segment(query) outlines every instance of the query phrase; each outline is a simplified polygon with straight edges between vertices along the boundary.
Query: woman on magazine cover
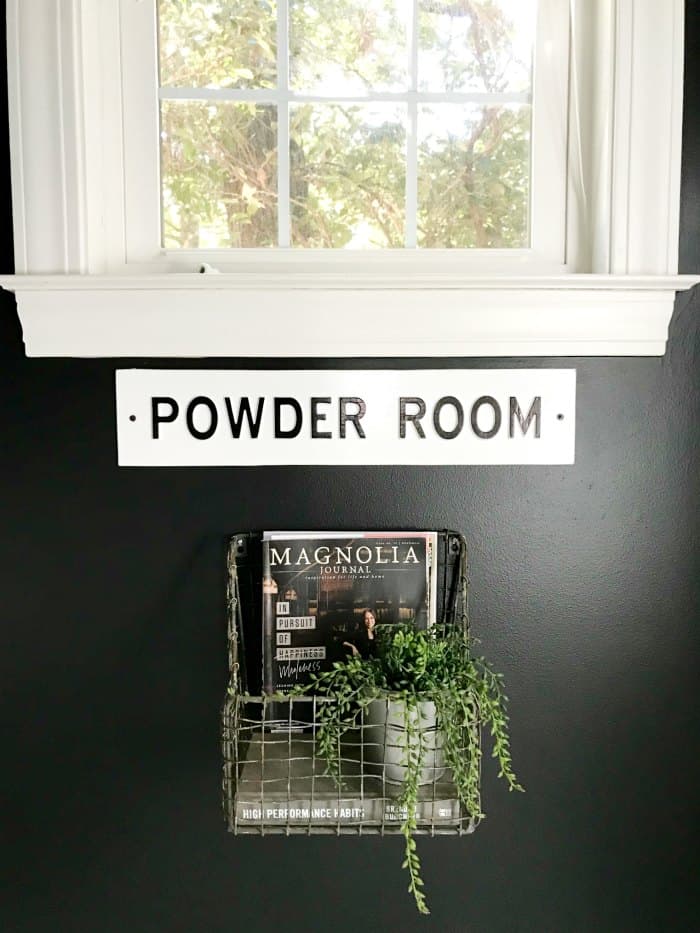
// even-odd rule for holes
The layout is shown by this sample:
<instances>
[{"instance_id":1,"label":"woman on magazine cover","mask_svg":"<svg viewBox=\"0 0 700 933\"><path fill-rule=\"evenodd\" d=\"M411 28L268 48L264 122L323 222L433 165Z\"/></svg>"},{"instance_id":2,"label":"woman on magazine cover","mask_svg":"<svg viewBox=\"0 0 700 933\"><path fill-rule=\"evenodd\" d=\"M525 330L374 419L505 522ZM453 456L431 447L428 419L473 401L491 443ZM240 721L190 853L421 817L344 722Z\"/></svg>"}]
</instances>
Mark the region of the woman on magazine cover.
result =
<instances>
[{"instance_id":1,"label":"woman on magazine cover","mask_svg":"<svg viewBox=\"0 0 700 933\"><path fill-rule=\"evenodd\" d=\"M354 642L347 641L342 644L350 649L353 657L360 657L367 659L376 656L377 645L375 629L376 625L376 619L374 611L370 608L366 608L363 612L362 617L362 624L359 630L354 637Z\"/></svg>"}]
</instances>

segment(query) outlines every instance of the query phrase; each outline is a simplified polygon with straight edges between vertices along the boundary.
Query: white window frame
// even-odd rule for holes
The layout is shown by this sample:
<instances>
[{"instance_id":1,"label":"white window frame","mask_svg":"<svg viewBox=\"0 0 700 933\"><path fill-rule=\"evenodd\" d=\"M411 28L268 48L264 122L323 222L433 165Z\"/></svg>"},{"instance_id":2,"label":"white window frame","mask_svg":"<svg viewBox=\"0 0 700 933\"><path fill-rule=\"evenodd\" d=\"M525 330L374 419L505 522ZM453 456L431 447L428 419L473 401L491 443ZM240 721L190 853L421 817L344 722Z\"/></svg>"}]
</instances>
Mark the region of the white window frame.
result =
<instances>
[{"instance_id":1,"label":"white window frame","mask_svg":"<svg viewBox=\"0 0 700 933\"><path fill-rule=\"evenodd\" d=\"M126 150L124 128L133 112L124 110L125 56L140 55L138 35L120 35L121 3L145 7L147 0L8 0L8 75L16 276L0 278L0 284L16 292L29 355L118 356L302 356L653 355L663 354L676 290L694 285L696 278L677 276L683 59L683 0L573 0L567 127L568 153L565 269L509 254L507 271L497 254L467 258L464 251L428 251L400 250L312 255L306 250L247 251L224 276L172 275L201 260L201 254L126 262L127 178L137 177L138 149Z\"/></svg>"},{"instance_id":2,"label":"white window frame","mask_svg":"<svg viewBox=\"0 0 700 933\"><path fill-rule=\"evenodd\" d=\"M338 261L359 272L370 262L387 265L391 258L368 259L366 251L347 251L323 250L294 249L282 257L289 244L287 126L288 103L296 97L284 84L269 92L244 92L204 88L195 93L179 88L158 90L157 25L154 2L120 1L120 35L133 37L127 48L122 41L122 66L125 204L125 268L137 271L140 265L153 271L171 268L190 272L204 261L222 270L233 271L276 260L290 268L314 261L320 268ZM276 103L280 109L278 158L279 216L279 247L271 249L162 250L160 225L159 100L238 100L246 98ZM521 249L485 250L472 249L428 250L415 248L416 199L415 154L415 115L418 99L429 97L416 92L418 42L413 42L409 74L411 89L404 95L373 95L367 99L406 98L409 110L408 154L407 170L413 181L407 184L408 239L405 248L409 262L428 272L438 260L456 270L523 271L523 267L542 273L565 272L567 172L567 90L569 62L569 0L539 0L531 95L503 95L509 100L537 104L533 111L530 186L530 247ZM287 72L288 51L286 34L278 46L278 70L282 76ZM280 34L284 35L288 0L279 0L277 9ZM453 94L452 100L481 101L489 95ZM324 100L323 94L303 95L304 100ZM413 0L413 17L417 19L418 0ZM328 102L338 101L337 95L326 95Z\"/></svg>"}]
</instances>

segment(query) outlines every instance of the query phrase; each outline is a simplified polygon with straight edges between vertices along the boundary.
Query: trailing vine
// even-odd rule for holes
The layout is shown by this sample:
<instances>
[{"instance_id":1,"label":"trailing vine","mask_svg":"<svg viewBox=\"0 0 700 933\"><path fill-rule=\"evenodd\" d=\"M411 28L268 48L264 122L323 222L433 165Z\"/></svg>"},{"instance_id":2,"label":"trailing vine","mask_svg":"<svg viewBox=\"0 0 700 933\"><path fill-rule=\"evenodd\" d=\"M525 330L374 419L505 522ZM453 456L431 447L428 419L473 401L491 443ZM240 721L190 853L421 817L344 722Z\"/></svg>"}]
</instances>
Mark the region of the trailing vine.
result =
<instances>
[{"instance_id":1,"label":"trailing vine","mask_svg":"<svg viewBox=\"0 0 700 933\"><path fill-rule=\"evenodd\" d=\"M296 692L313 693L325 700L317 705L316 737L320 756L325 759L326 773L342 784L341 743L348 730L361 726L364 712L373 700L380 699L403 705L403 730L402 737L404 776L398 800L404 844L403 867L409 872L409 890L420 913L429 914L415 838L420 783L426 756L425 732L421 724L421 703L434 702L441 748L463 810L475 821L483 817L480 801L480 778L481 762L480 733L482 725L488 727L500 775L512 790L523 791L512 768L506 699L502 678L483 657L473 657L469 637L455 628L435 626L425 631L406 625L378 626L377 656L369 659L354 657L335 663L331 670L313 677L310 684Z\"/></svg>"},{"instance_id":2,"label":"trailing vine","mask_svg":"<svg viewBox=\"0 0 700 933\"><path fill-rule=\"evenodd\" d=\"M409 871L409 882L408 891L413 895L418 911L423 914L430 914L423 889L424 884L421 874L421 866L415 838L417 826L416 808L419 786L419 777L424 763L425 753L423 738L423 731L417 721L418 705L412 697L404 700L404 752L403 763L405 770L405 779L398 803L403 815L401 830L405 841L405 857L401 866Z\"/></svg>"}]
</instances>

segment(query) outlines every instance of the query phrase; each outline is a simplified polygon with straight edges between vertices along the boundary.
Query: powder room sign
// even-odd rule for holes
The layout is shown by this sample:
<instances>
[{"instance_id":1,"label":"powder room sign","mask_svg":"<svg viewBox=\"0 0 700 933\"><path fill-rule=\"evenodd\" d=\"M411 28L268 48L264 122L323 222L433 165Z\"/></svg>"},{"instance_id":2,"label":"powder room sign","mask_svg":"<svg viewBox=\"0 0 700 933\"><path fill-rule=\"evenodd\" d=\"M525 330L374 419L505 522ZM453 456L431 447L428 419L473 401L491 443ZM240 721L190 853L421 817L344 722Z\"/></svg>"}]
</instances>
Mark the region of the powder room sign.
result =
<instances>
[{"instance_id":1,"label":"powder room sign","mask_svg":"<svg viewBox=\"0 0 700 933\"><path fill-rule=\"evenodd\" d=\"M534 370L352 370L252 371L128 369L116 372L118 460L120 466L366 465L573 464L575 454L575 370L538 369Z\"/></svg>"}]
</instances>

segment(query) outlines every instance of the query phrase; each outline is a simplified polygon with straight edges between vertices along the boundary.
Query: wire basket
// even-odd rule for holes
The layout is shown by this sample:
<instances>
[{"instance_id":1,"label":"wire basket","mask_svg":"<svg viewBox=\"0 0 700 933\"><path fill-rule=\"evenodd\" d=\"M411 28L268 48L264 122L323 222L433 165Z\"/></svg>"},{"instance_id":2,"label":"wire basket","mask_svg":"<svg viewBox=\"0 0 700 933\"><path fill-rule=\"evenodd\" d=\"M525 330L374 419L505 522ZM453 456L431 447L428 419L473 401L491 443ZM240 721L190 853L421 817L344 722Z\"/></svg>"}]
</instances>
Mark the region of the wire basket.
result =
<instances>
[{"instance_id":1,"label":"wire basket","mask_svg":"<svg viewBox=\"0 0 700 933\"><path fill-rule=\"evenodd\" d=\"M380 835L401 833L406 814L401 802L403 766L408 740L403 724L404 710L390 698L376 700L356 713L356 727L347 731L339 750L340 780L327 773L326 758L319 754L317 738L321 705L332 701L316 696L252 696L241 689L238 633L241 629L241 587L233 542L229 554L229 621L228 625L230 682L223 713L223 804L228 829L235 834ZM462 807L442 752L439 727L432 704L425 704L411 732L423 746L423 762L416 811L416 834L459 835L473 832L479 820ZM442 581L438 623L459 626L468 634L467 553L464 537L447 531L446 547L453 549L454 579ZM464 754L480 754L480 728L477 722L464 743Z\"/></svg>"}]
</instances>

